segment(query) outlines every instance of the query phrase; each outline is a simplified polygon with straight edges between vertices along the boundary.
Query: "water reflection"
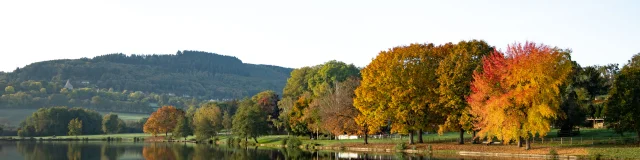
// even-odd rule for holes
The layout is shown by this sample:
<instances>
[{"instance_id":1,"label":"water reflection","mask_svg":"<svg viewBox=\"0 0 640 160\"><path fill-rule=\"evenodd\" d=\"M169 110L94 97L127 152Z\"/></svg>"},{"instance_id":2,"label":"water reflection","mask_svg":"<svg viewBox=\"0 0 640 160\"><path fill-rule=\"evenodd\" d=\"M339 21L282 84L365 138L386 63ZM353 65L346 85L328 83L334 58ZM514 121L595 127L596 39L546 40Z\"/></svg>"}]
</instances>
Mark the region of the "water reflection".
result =
<instances>
[{"instance_id":1,"label":"water reflection","mask_svg":"<svg viewBox=\"0 0 640 160\"><path fill-rule=\"evenodd\" d=\"M286 160L309 159L326 160L343 159L436 159L428 155L395 153L368 153L346 152L314 151L308 151L295 148L266 148L235 146L224 146L202 145L179 143L152 143L94 142L49 142L45 141L17 142L12 142L0 141L0 155L11 155L13 151L17 158L7 158L11 159L44 160L52 159L55 160L67 159L72 160L105 160L128 159L169 160L195 160L228 159ZM483 158L479 157L441 157L436 158L439 159L483 159L492 158L486 157Z\"/></svg>"}]
</instances>

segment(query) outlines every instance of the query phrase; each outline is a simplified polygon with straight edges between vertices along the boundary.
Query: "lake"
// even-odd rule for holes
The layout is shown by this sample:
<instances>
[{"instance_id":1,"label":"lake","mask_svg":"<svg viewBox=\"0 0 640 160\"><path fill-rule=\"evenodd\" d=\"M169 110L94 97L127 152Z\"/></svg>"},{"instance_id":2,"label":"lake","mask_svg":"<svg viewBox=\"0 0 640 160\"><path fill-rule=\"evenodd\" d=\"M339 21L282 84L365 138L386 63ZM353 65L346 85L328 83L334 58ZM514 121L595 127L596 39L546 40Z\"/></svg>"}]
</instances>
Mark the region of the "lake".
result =
<instances>
[{"instance_id":1,"label":"lake","mask_svg":"<svg viewBox=\"0 0 640 160\"><path fill-rule=\"evenodd\" d=\"M397 153L367 153L324 151L307 151L299 149L272 148L254 147L242 147L238 146L232 147L222 145L218 146L199 144L171 143L145 143L123 142L67 142L33 141L0 141L0 159L7 160L19 159L32 160L62 160L66 159L73 160L135 160L139 159L158 160L181 160L238 159L265 160L274 159L278 160L293 159L325 159L329 160L336 159L494 159L497 157L462 157L453 155L443 156L435 156Z\"/></svg>"}]
</instances>

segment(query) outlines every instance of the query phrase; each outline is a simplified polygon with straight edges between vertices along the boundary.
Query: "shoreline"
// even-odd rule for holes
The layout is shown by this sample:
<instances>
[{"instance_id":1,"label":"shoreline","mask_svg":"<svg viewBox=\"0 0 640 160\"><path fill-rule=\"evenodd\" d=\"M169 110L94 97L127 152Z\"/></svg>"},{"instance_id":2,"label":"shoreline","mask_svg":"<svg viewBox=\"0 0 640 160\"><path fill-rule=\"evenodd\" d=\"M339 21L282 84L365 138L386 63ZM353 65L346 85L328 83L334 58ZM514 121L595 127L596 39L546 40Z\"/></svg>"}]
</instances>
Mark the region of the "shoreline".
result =
<instances>
[{"instance_id":1,"label":"shoreline","mask_svg":"<svg viewBox=\"0 0 640 160\"><path fill-rule=\"evenodd\" d=\"M585 150L591 148L597 148L600 146L550 146L538 145L534 146L532 150L526 150L510 145L497 145L467 144L461 145L446 143L425 143L412 145L408 145L402 150L396 150L393 143L373 143L365 145L360 143L339 143L322 145L315 142L308 141L297 147L309 151L345 151L363 153L395 153L418 154L424 155L437 154L486 157L519 158L550 159L550 158L569 159L577 159L588 158L593 155L587 153L575 154L567 154L567 150L580 149ZM199 142L191 140L167 140L162 136L154 137L150 136L144 137L126 137L110 136L82 137L80 136L76 138L63 137L65 138L40 137L26 138L16 138L12 137L6 138L0 138L0 141L19 141L42 142L90 142L130 142L153 143L180 143L203 144L212 144L211 141L207 142ZM265 147L286 148L286 145L271 143L257 143L250 142L244 145L242 142L231 145ZM546 154L548 149L558 149L558 155ZM224 139L217 140L215 145L228 145ZM494 150L480 151L484 147L495 149ZM624 145L615 145L612 147L629 147ZM454 147L449 149L442 149L450 146ZM608 148L613 146L604 146ZM505 148L509 150L500 150ZM430 149L432 145L434 149Z\"/></svg>"}]
</instances>

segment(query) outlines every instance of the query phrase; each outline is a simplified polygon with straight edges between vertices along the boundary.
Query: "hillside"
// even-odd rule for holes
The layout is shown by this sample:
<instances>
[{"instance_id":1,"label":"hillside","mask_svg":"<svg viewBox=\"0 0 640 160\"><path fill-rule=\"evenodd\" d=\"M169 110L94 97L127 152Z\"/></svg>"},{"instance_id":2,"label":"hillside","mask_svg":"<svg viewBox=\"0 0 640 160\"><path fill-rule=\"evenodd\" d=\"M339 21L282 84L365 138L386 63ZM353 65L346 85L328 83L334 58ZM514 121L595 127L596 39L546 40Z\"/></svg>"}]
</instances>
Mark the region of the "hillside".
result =
<instances>
[{"instance_id":1,"label":"hillside","mask_svg":"<svg viewBox=\"0 0 640 160\"><path fill-rule=\"evenodd\" d=\"M27 80L65 83L69 79L74 86L86 85L98 88L111 88L115 90L130 90L146 92L165 93L169 94L194 96L203 99L224 99L239 98L252 95L264 90L273 90L277 92L281 92L292 69L275 66L247 64L234 57L196 51L183 51L173 55L138 55L110 54L96 57L91 59L57 60L39 62L28 65L7 74L4 82L16 84Z\"/></svg>"},{"instance_id":2,"label":"hillside","mask_svg":"<svg viewBox=\"0 0 640 160\"><path fill-rule=\"evenodd\" d=\"M170 55L137 55L111 54L89 58L66 60L55 60L34 63L7 73L0 72L0 109L22 109L58 106L83 107L103 111L142 113L151 113L157 106L171 105L182 108L196 105L209 100L221 100L238 99L256 94L265 90L271 90L281 92L292 69L275 66L247 64L234 57L196 51L181 51L176 54ZM73 89L64 88L68 80Z\"/></svg>"}]
</instances>

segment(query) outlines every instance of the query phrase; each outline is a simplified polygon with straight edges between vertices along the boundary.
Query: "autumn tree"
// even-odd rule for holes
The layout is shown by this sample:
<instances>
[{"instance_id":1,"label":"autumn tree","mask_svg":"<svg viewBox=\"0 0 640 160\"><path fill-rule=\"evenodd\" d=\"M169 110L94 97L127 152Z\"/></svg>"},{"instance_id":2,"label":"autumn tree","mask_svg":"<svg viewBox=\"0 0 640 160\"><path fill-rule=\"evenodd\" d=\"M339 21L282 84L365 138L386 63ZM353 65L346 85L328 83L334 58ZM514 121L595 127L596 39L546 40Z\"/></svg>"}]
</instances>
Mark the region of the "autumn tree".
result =
<instances>
[{"instance_id":1,"label":"autumn tree","mask_svg":"<svg viewBox=\"0 0 640 160\"><path fill-rule=\"evenodd\" d=\"M565 81L571 71L571 63L568 54L544 45L538 45L531 42L510 45L505 53L496 51L483 59L483 69L474 73L474 80L471 85L472 91L468 101L471 107L471 112L476 118L474 126L479 129L477 136L490 139L496 138L506 143L512 140L526 141L526 149L530 149L530 138L537 136L545 136L550 130L551 121L558 117L558 112L560 104L560 87Z\"/></svg>"},{"instance_id":2,"label":"autumn tree","mask_svg":"<svg viewBox=\"0 0 640 160\"><path fill-rule=\"evenodd\" d=\"M169 132L173 131L176 125L178 120L184 116L184 111L177 109L172 106L165 106L158 109L157 111L153 112L143 127L143 131L146 133L151 133L155 136L159 133L165 133L165 136L167 136Z\"/></svg>"},{"instance_id":3,"label":"autumn tree","mask_svg":"<svg viewBox=\"0 0 640 160\"><path fill-rule=\"evenodd\" d=\"M286 114L281 114L278 121L273 125L286 125L286 129L290 132L297 135L304 134L310 134L310 137L313 137L312 131L318 133L321 128L321 118L319 115L319 106L310 106L314 101L318 97L326 95L329 91L333 90L335 83L345 81L347 78L359 75L359 69L352 64L348 64L333 60L320 65L309 67L305 67L292 71L283 92L283 99L280 103L284 105L281 112Z\"/></svg>"},{"instance_id":4,"label":"autumn tree","mask_svg":"<svg viewBox=\"0 0 640 160\"><path fill-rule=\"evenodd\" d=\"M437 91L440 96L439 102L441 106L437 108L438 112L446 117L444 124L439 126L439 133L452 130L460 132L458 144L464 144L463 136L465 131L472 131L472 119L469 113L469 105L466 100L471 92L470 85L473 79L472 75L474 71L479 70L482 65L481 59L485 56L493 52L494 47L490 46L485 42L481 40L473 40L469 41L462 41L455 45L439 64L436 72L438 79L439 86Z\"/></svg>"},{"instance_id":5,"label":"autumn tree","mask_svg":"<svg viewBox=\"0 0 640 160\"><path fill-rule=\"evenodd\" d=\"M349 134L357 134L360 129L354 119L361 113L353 106L353 99L355 96L354 91L358 86L360 82L360 79L356 77L352 77L342 82L337 82L333 90L328 91L324 96L320 96L315 102L318 107L319 105L319 113L322 123L322 128L327 131L336 136L346 133Z\"/></svg>"},{"instance_id":6,"label":"autumn tree","mask_svg":"<svg viewBox=\"0 0 640 160\"><path fill-rule=\"evenodd\" d=\"M217 135L219 131L223 128L222 119L223 119L221 109L214 103L207 103L200 107L196 112L193 118L193 123L195 127L195 134L198 139L203 139L210 138Z\"/></svg>"},{"instance_id":7,"label":"autumn tree","mask_svg":"<svg viewBox=\"0 0 640 160\"><path fill-rule=\"evenodd\" d=\"M612 89L609 93L609 98L606 102L605 109L605 119L608 123L609 127L614 129L617 133L630 132L636 132L640 139L640 53L633 56L631 60L621 69L619 74L615 78Z\"/></svg>"},{"instance_id":8,"label":"autumn tree","mask_svg":"<svg viewBox=\"0 0 640 160\"><path fill-rule=\"evenodd\" d=\"M355 103L356 107L362 113L364 118L360 124L372 125L363 122L366 121L372 122L377 125L368 129L376 129L378 124L384 124L380 121L390 120L391 124L391 132L410 134L409 144L414 144L413 136L416 131L420 131L426 128L427 124L432 123L428 121L430 116L435 115L433 109L438 103L438 95L435 91L438 86L436 71L439 62L445 53L451 48L452 44L447 44L440 46L436 46L432 44L410 44L412 45L395 47L387 51L383 51L368 65L361 72L363 79L359 88L357 89ZM373 119L365 118L369 116L373 116Z\"/></svg>"},{"instance_id":9,"label":"autumn tree","mask_svg":"<svg viewBox=\"0 0 640 160\"><path fill-rule=\"evenodd\" d=\"M261 111L266 113L266 117L265 118L268 123L269 121L269 128L271 128L275 129L274 122L276 122L278 117L279 117L280 111L278 105L279 97L276 92L269 90L258 93L251 98L256 104L260 109Z\"/></svg>"},{"instance_id":10,"label":"autumn tree","mask_svg":"<svg viewBox=\"0 0 640 160\"><path fill-rule=\"evenodd\" d=\"M70 136L74 136L81 135L82 133L82 121L77 118L75 118L70 121L68 125L68 135Z\"/></svg>"}]
</instances>

